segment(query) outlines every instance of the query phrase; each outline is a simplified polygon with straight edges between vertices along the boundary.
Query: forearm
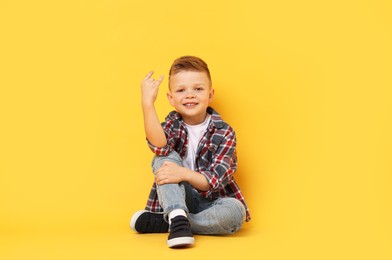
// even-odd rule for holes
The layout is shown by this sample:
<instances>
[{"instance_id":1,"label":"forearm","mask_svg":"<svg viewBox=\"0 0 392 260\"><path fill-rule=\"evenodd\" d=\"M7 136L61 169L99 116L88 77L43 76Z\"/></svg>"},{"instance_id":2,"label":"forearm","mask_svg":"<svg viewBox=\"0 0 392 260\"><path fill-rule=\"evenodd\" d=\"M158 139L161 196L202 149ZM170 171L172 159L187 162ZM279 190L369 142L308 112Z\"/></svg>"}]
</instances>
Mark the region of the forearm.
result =
<instances>
[{"instance_id":1,"label":"forearm","mask_svg":"<svg viewBox=\"0 0 392 260\"><path fill-rule=\"evenodd\" d=\"M145 104L143 103L142 105L144 121L144 125L145 133L147 138L151 144L157 147L162 147L166 145L167 144L167 140L164 132L157 115L154 104Z\"/></svg>"},{"instance_id":2,"label":"forearm","mask_svg":"<svg viewBox=\"0 0 392 260\"><path fill-rule=\"evenodd\" d=\"M190 184L197 189L201 191L206 191L210 189L211 188L205 176L197 172L196 172L184 167L182 167L182 168L184 175L184 180L188 182Z\"/></svg>"}]
</instances>

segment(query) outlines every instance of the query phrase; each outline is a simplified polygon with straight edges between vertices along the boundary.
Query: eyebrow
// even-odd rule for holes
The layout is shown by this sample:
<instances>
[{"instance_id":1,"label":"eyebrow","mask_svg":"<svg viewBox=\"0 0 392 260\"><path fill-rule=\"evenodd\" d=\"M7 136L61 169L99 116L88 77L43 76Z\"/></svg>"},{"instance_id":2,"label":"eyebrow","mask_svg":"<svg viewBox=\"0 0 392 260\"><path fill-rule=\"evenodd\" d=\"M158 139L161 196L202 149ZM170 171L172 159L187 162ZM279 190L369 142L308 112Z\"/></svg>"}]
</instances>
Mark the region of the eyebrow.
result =
<instances>
[{"instance_id":1,"label":"eyebrow","mask_svg":"<svg viewBox=\"0 0 392 260\"><path fill-rule=\"evenodd\" d=\"M194 84L190 87L200 86L204 86L207 84L201 83L197 83L195 84ZM181 84L173 87L177 88L186 87L187 87L187 86L183 84Z\"/></svg>"}]
</instances>

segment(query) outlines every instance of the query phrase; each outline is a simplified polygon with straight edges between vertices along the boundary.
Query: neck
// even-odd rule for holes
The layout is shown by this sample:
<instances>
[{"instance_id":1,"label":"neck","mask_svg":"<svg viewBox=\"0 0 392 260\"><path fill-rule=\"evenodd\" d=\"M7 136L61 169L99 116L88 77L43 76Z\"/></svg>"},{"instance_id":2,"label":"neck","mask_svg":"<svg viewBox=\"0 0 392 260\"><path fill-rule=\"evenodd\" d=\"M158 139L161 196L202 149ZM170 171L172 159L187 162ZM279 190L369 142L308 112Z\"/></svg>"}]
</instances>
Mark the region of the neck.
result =
<instances>
[{"instance_id":1,"label":"neck","mask_svg":"<svg viewBox=\"0 0 392 260\"><path fill-rule=\"evenodd\" d=\"M189 117L183 117L184 122L189 125L197 125L203 123L205 121L207 114L207 112L204 113L204 114L197 117L193 117L187 118Z\"/></svg>"}]
</instances>

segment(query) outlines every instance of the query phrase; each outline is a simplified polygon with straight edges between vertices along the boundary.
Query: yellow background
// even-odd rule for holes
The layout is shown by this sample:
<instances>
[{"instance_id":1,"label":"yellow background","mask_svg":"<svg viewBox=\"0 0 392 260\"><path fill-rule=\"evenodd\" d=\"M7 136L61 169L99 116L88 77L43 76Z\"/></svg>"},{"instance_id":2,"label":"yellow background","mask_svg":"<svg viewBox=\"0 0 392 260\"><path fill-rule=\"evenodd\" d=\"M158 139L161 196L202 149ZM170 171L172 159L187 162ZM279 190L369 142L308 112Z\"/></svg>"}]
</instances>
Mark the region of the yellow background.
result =
<instances>
[{"instance_id":1,"label":"yellow background","mask_svg":"<svg viewBox=\"0 0 392 260\"><path fill-rule=\"evenodd\" d=\"M38 1L1 1L0 6L0 130L0 259L135 259L136 255L149 258L242 259L249 252L252 259L392 259L392 136L392 3L379 0L279 1L192 1L92 0ZM152 180L150 165L152 154L145 144L140 105L140 81L150 69L166 76L173 59L186 54L201 56L209 64L216 93L213 105L237 131L239 164L237 179L250 206L253 218L237 235L225 237L196 236L196 246L188 250L170 250L165 246L166 235L137 235L130 231L128 223L132 213L144 207ZM171 109L165 97L168 84L165 78L156 103L161 120Z\"/></svg>"}]
</instances>

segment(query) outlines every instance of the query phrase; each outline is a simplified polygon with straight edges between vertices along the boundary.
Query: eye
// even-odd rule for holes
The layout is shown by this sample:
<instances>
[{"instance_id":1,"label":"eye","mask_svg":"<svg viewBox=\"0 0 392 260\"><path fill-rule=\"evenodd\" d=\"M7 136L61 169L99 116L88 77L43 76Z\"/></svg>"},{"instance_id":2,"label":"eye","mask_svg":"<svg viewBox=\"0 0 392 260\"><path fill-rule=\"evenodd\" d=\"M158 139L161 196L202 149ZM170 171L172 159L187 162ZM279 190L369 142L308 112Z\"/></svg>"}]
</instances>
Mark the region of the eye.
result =
<instances>
[{"instance_id":1,"label":"eye","mask_svg":"<svg viewBox=\"0 0 392 260\"><path fill-rule=\"evenodd\" d=\"M184 92L184 89L177 89L175 92L179 93Z\"/></svg>"},{"instance_id":2,"label":"eye","mask_svg":"<svg viewBox=\"0 0 392 260\"><path fill-rule=\"evenodd\" d=\"M197 91L202 91L204 89L202 87L198 87L194 89Z\"/></svg>"}]
</instances>

